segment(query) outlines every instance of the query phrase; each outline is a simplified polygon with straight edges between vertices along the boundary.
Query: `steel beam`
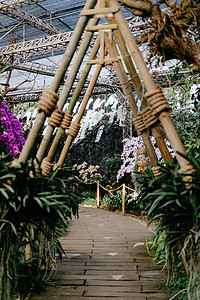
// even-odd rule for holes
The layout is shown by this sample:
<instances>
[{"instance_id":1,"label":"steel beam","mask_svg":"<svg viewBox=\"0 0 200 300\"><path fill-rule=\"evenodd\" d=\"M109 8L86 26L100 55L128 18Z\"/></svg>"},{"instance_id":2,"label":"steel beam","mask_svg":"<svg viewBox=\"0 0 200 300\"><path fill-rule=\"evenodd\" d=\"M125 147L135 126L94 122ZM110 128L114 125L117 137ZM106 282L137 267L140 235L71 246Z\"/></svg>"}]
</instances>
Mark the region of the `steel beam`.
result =
<instances>
[{"instance_id":1,"label":"steel beam","mask_svg":"<svg viewBox=\"0 0 200 300\"><path fill-rule=\"evenodd\" d=\"M2 0L0 4L0 10L4 8L9 7L19 8L33 4L36 4L45 0Z\"/></svg>"},{"instance_id":2,"label":"steel beam","mask_svg":"<svg viewBox=\"0 0 200 300\"><path fill-rule=\"evenodd\" d=\"M73 34L73 31L69 32L61 33L59 34L45 37L38 39L14 44L6 46L0 47L0 63L3 58L5 59L5 58L9 61L11 57L15 59L21 59L25 60L32 57L44 56L50 53L53 48L56 52L60 51L64 52L64 51L70 40Z\"/></svg>"},{"instance_id":3,"label":"steel beam","mask_svg":"<svg viewBox=\"0 0 200 300\"><path fill-rule=\"evenodd\" d=\"M2 13L18 20L25 22L25 23L34 27L49 34L56 34L62 32L54 26L34 16L13 7L6 6L6 7L0 8L1 13Z\"/></svg>"}]
</instances>

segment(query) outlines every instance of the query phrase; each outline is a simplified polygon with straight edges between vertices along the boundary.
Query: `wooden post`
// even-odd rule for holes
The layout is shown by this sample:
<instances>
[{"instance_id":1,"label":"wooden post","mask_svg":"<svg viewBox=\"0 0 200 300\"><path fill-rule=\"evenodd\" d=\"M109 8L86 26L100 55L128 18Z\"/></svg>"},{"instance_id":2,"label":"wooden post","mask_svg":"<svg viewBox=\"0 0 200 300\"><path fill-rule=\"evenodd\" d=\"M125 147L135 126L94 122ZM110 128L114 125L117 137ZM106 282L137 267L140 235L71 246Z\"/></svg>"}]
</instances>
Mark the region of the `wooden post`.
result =
<instances>
[{"instance_id":1,"label":"wooden post","mask_svg":"<svg viewBox=\"0 0 200 300\"><path fill-rule=\"evenodd\" d=\"M59 67L56 72L56 73L52 82L51 89L55 92L57 92L61 82L74 54L78 44L80 38L83 31L88 20L88 16L80 16L73 34L72 38L69 43L67 48L62 59ZM42 127L46 118L45 114L46 113L42 112L37 114L34 124L30 131L27 139L19 157L18 161L19 163L21 162L25 163L28 158L31 151L38 135L38 134ZM93 8L97 0L87 0L86 5L85 3L84 9L89 9Z\"/></svg>"},{"instance_id":2,"label":"wooden post","mask_svg":"<svg viewBox=\"0 0 200 300\"><path fill-rule=\"evenodd\" d=\"M100 205L100 184L98 180L97 182L97 192L96 196L97 206L99 209Z\"/></svg>"},{"instance_id":3,"label":"wooden post","mask_svg":"<svg viewBox=\"0 0 200 300\"><path fill-rule=\"evenodd\" d=\"M122 187L122 215L125 215L125 184L123 184Z\"/></svg>"}]
</instances>

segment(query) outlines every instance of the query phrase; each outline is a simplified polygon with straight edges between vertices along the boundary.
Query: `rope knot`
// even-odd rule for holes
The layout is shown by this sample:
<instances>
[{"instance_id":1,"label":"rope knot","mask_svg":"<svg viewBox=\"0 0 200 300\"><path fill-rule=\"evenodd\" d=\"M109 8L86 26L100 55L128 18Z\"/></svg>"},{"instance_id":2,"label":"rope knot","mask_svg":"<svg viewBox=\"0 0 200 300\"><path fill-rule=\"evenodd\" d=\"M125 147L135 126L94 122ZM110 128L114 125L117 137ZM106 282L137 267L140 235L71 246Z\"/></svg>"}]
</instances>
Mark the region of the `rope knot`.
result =
<instances>
[{"instance_id":1,"label":"rope knot","mask_svg":"<svg viewBox=\"0 0 200 300\"><path fill-rule=\"evenodd\" d=\"M153 166L152 169L154 176L154 177L158 177L162 175L163 173L161 171L161 166Z\"/></svg>"},{"instance_id":2,"label":"rope knot","mask_svg":"<svg viewBox=\"0 0 200 300\"><path fill-rule=\"evenodd\" d=\"M73 116L67 113L66 114L65 112L64 117L62 121L61 126L63 129L69 129Z\"/></svg>"},{"instance_id":3,"label":"rope knot","mask_svg":"<svg viewBox=\"0 0 200 300\"><path fill-rule=\"evenodd\" d=\"M52 169L53 169L54 164L50 162L47 161L47 158L44 158L42 161L41 165L42 173L44 176L50 177Z\"/></svg>"},{"instance_id":4,"label":"rope knot","mask_svg":"<svg viewBox=\"0 0 200 300\"><path fill-rule=\"evenodd\" d=\"M46 116L50 116L53 111L55 110L57 102L59 98L59 96L54 91L49 88L46 88L43 92L41 97L38 103L38 105L37 109L38 113L44 112Z\"/></svg>"},{"instance_id":5,"label":"rope knot","mask_svg":"<svg viewBox=\"0 0 200 300\"><path fill-rule=\"evenodd\" d=\"M73 122L72 122L68 131L67 134L73 137L74 138L77 136L80 129L80 124Z\"/></svg>"},{"instance_id":6,"label":"rope knot","mask_svg":"<svg viewBox=\"0 0 200 300\"><path fill-rule=\"evenodd\" d=\"M61 124L63 120L64 116L65 113L61 110L57 109L55 110L54 110L50 117L48 119L48 124L52 126L53 127L59 127Z\"/></svg>"},{"instance_id":7,"label":"rope knot","mask_svg":"<svg viewBox=\"0 0 200 300\"><path fill-rule=\"evenodd\" d=\"M171 109L162 91L162 88L159 86L158 85L155 89L149 92L146 92L145 95L144 95L147 100L148 103L152 111L152 113L156 116L160 116L158 115L164 111L171 112Z\"/></svg>"},{"instance_id":8,"label":"rope knot","mask_svg":"<svg viewBox=\"0 0 200 300\"><path fill-rule=\"evenodd\" d=\"M148 105L147 107L143 109L141 113L144 123L147 128L154 126L158 121L158 119L152 112L151 108Z\"/></svg>"},{"instance_id":9,"label":"rope knot","mask_svg":"<svg viewBox=\"0 0 200 300\"><path fill-rule=\"evenodd\" d=\"M138 135L138 136L142 135L142 132L146 130L146 126L145 125L141 114L139 113L137 117L133 118L133 122Z\"/></svg>"}]
</instances>

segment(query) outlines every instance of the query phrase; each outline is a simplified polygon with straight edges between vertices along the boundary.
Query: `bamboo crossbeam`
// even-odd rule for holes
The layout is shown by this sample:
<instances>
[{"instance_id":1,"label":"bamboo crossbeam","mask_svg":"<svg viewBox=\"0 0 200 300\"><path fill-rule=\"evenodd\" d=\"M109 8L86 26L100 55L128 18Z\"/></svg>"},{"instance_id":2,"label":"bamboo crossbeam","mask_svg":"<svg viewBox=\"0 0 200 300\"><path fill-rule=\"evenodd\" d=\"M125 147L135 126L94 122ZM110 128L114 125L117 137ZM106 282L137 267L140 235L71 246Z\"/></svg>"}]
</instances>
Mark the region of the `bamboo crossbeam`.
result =
<instances>
[{"instance_id":1,"label":"bamboo crossbeam","mask_svg":"<svg viewBox=\"0 0 200 300\"><path fill-rule=\"evenodd\" d=\"M113 58L104 58L103 60L99 59L89 60L88 59L87 64L92 64L90 65L95 64L105 64L114 62L118 62L120 59L117 57Z\"/></svg>"},{"instance_id":2,"label":"bamboo crossbeam","mask_svg":"<svg viewBox=\"0 0 200 300\"><path fill-rule=\"evenodd\" d=\"M84 29L87 31L92 31L107 30L105 31L109 30L113 30L118 28L117 24L101 24L94 26L89 25Z\"/></svg>"},{"instance_id":3,"label":"bamboo crossbeam","mask_svg":"<svg viewBox=\"0 0 200 300\"><path fill-rule=\"evenodd\" d=\"M80 16L88 16L100 14L98 15L103 15L107 16L106 15L111 13L115 13L119 10L119 6L117 7L113 7L115 8L110 7L106 8L101 8L89 9L85 9L85 8L80 12Z\"/></svg>"},{"instance_id":4,"label":"bamboo crossbeam","mask_svg":"<svg viewBox=\"0 0 200 300\"><path fill-rule=\"evenodd\" d=\"M93 89L97 80L99 75L102 68L102 65L97 65L93 75L86 92L85 94L82 102L78 113L75 122L77 124L81 123L80 122L86 106L91 95ZM68 152L70 146L73 140L73 137L69 135L68 136L64 146L59 158L58 163L57 161L57 166L60 167L63 165L65 159Z\"/></svg>"},{"instance_id":5,"label":"bamboo crossbeam","mask_svg":"<svg viewBox=\"0 0 200 300\"><path fill-rule=\"evenodd\" d=\"M129 49L130 53L143 80L145 88L146 88L147 92L151 92L151 91L156 89L156 87L141 54L134 38L125 19L120 9L114 15L115 20ZM183 146L174 126L168 113L163 111L159 116L159 120L160 120L166 133L171 144L174 150L177 155L177 159L179 163L180 167L180 171L186 172L190 173L194 171L194 170L187 160L186 160L178 154L178 152L186 154L185 148ZM107 0L109 6L117 9L118 5L117 0Z\"/></svg>"},{"instance_id":6,"label":"bamboo crossbeam","mask_svg":"<svg viewBox=\"0 0 200 300\"><path fill-rule=\"evenodd\" d=\"M59 67L56 72L56 73L52 82L51 89L55 92L57 92L69 64L72 58L77 46L82 33L88 20L88 16L81 16L78 21L71 40L69 43L67 48L62 59ZM37 114L34 124L30 131L27 139L19 157L18 162L21 163L21 162L25 163L28 158L31 151L36 141L36 139L43 125L46 118L44 111ZM93 8L97 0L87 0L87 1L84 7L85 10Z\"/></svg>"}]
</instances>

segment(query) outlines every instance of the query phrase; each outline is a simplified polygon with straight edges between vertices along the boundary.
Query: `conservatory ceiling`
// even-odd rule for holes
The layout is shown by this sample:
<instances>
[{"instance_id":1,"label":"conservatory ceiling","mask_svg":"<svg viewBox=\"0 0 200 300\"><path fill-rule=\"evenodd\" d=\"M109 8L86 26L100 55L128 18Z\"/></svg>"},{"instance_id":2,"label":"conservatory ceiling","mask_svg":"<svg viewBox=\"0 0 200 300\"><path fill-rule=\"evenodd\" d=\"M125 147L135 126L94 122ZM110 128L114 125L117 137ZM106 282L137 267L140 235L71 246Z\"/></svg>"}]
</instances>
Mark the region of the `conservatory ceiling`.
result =
<instances>
[{"instance_id":1,"label":"conservatory ceiling","mask_svg":"<svg viewBox=\"0 0 200 300\"><path fill-rule=\"evenodd\" d=\"M83 8L86 0L0 0L0 74L13 68L14 70L11 82L12 85L17 85L25 79L29 78L24 86L30 89L30 87L40 90L39 86L43 80L43 85L50 83L54 75L74 30L79 17L80 12ZM134 35L140 33L142 21L139 17L133 17L133 15L122 7L122 10ZM108 81L101 83L108 89ZM113 81L109 84L113 87ZM34 77L36 73L38 78ZM100 89L100 83L97 93ZM163 79L163 75L159 78ZM22 92L21 87L19 92ZM23 92L26 94L26 90Z\"/></svg>"},{"instance_id":2,"label":"conservatory ceiling","mask_svg":"<svg viewBox=\"0 0 200 300\"><path fill-rule=\"evenodd\" d=\"M2 65L8 65L14 54L14 59L13 64L15 68L20 68L24 70L41 73L39 74L53 75L56 71L52 68L45 68L44 66L34 65L30 63L35 60L51 56L53 51L54 55L62 54L64 51L70 39L79 17L79 15L84 6L86 0L19 0L4 0L0 2L0 56ZM131 16L130 12L124 10L125 16L129 17Z\"/></svg>"}]
</instances>

